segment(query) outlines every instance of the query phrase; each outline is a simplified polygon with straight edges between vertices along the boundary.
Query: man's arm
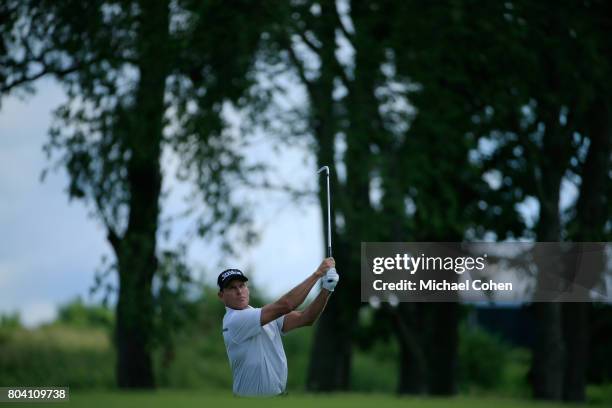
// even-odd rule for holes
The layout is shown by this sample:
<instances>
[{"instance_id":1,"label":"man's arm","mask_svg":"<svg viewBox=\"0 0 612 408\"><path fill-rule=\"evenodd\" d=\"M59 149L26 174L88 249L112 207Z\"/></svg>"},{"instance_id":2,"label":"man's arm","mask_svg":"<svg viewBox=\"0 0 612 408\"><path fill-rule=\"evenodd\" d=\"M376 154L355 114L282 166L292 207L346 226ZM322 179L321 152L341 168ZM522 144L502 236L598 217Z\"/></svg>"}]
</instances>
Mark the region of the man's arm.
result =
<instances>
[{"instance_id":1,"label":"man's arm","mask_svg":"<svg viewBox=\"0 0 612 408\"><path fill-rule=\"evenodd\" d=\"M282 329L283 333L286 333L296 328L313 325L324 309L331 294L331 292L326 289L322 289L313 302L302 311L293 311L285 316Z\"/></svg>"},{"instance_id":2,"label":"man's arm","mask_svg":"<svg viewBox=\"0 0 612 408\"><path fill-rule=\"evenodd\" d=\"M302 304L312 288L328 269L335 266L335 261L331 258L326 258L320 265L315 272L294 288L275 302L267 305L262 308L260 322L262 326L284 315L288 314Z\"/></svg>"}]
</instances>

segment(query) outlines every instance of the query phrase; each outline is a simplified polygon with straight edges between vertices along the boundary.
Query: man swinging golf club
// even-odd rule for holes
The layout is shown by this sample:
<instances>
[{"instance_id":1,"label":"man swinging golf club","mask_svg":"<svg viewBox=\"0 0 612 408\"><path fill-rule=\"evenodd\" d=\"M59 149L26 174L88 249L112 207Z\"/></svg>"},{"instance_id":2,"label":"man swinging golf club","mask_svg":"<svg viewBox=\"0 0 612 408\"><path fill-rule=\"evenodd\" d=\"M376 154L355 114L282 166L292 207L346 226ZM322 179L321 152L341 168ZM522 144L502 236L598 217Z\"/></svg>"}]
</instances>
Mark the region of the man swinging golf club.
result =
<instances>
[{"instance_id":1,"label":"man swinging golf club","mask_svg":"<svg viewBox=\"0 0 612 408\"><path fill-rule=\"evenodd\" d=\"M281 395L285 393L287 378L287 362L282 343L281 336L297 328L312 325L324 309L330 295L334 290L339 280L339 276L335 269L335 262L331 255L331 239L329 187L329 170L327 166L318 171L327 170L328 216L328 256L310 276L279 299L260 308L254 308L249 305L249 289L247 285L248 278L239 269L228 269L220 273L217 282L219 289L218 296L225 305L226 313L223 319L223 336L233 376L233 394L240 396L270 396ZM313 302L301 311L294 310L303 303L311 289L320 279L322 289Z\"/></svg>"}]
</instances>

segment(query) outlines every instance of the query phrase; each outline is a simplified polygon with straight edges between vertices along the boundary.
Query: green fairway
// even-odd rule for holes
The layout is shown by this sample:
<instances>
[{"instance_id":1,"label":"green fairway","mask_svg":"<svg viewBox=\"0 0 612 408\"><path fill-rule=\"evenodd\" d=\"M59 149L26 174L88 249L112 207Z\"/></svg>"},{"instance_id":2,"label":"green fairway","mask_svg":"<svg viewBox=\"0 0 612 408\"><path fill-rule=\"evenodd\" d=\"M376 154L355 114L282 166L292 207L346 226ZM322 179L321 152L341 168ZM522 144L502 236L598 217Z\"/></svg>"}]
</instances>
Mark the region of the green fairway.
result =
<instances>
[{"instance_id":1,"label":"green fairway","mask_svg":"<svg viewBox=\"0 0 612 408\"><path fill-rule=\"evenodd\" d=\"M538 402L516 399L463 397L443 398L422 398L406 397L402 398L375 394L357 394L356 393L321 395L297 394L279 398L265 399L245 399L237 398L225 393L213 392L170 391L163 390L152 392L72 392L70 402L62 403L43 404L37 403L2 404L2 406L31 407L51 406L58 407L64 406L93 408L98 407L110 408L131 407L152 407L187 408L216 407L225 408L245 406L254 407L314 407L318 408L367 407L383 408L387 407L426 408L483 408L487 407L503 408L507 407L538 408L566 407L569 405ZM587 405L591 407L602 407L606 405ZM576 408L582 405L571 405Z\"/></svg>"}]
</instances>

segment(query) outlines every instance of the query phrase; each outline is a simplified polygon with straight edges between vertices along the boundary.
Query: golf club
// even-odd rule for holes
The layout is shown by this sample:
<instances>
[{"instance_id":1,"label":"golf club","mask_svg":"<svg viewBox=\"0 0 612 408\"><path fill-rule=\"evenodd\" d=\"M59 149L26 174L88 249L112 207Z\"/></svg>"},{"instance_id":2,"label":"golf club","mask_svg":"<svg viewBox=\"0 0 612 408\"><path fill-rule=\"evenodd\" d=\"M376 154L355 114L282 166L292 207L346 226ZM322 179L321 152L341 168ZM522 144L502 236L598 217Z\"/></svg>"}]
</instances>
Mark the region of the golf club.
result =
<instances>
[{"instance_id":1,"label":"golf club","mask_svg":"<svg viewBox=\"0 0 612 408\"><path fill-rule=\"evenodd\" d=\"M330 180L329 182L330 174L330 170L328 166L323 166L316 172L319 174L325 170L326 176L327 198L327 257L332 257L331 222L331 216L330 193ZM329 271L335 271L335 268L330 268Z\"/></svg>"}]
</instances>

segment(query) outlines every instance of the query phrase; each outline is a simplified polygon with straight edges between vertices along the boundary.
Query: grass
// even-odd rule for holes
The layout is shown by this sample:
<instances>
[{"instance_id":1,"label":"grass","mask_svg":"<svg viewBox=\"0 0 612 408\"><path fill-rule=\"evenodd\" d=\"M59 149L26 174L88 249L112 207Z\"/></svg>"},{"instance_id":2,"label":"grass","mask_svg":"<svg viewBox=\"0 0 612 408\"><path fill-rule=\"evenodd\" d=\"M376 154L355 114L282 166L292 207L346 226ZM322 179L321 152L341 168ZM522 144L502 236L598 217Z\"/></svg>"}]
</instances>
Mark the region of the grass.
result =
<instances>
[{"instance_id":1,"label":"grass","mask_svg":"<svg viewBox=\"0 0 612 408\"><path fill-rule=\"evenodd\" d=\"M610 407L612 400L612 383L601 385L589 385L587 388L587 398L590 403L595 404L606 404Z\"/></svg>"},{"instance_id":2,"label":"grass","mask_svg":"<svg viewBox=\"0 0 612 408\"><path fill-rule=\"evenodd\" d=\"M114 352L107 332L100 329L85 329L56 325L32 330L22 329L0 330L0 386L21 386L25 383L29 386L60 386L69 385L73 388L110 388L114 386Z\"/></svg>"},{"instance_id":3,"label":"grass","mask_svg":"<svg viewBox=\"0 0 612 408\"><path fill-rule=\"evenodd\" d=\"M171 364L165 366L159 352L154 354L159 392L120 392L115 390L114 370L115 356L108 330L102 328L57 324L32 330L15 327L0 327L0 386L69 386L71 390L70 407L110 407L114 408L138 406L165 407L197 407L220 404L225 408L236 406L291 405L298 407L351 407L355 406L440 408L487 407L569 407L567 404L538 403L529 399L530 391L525 380L530 363L530 352L526 350L506 347L485 336L463 336L461 363L466 365L460 380L460 396L447 399L403 397L394 397L397 381L397 345L392 342L379 342L366 350L354 349L351 382L354 392L345 394L313 395L303 393L311 347L313 330L309 328L285 336L283 340L289 363L288 389L292 395L286 398L259 400L247 400L235 398L231 395L231 373L219 328L220 314L206 309L199 314L208 318L177 336ZM588 387L588 407L609 407L612 400L612 384ZM498 379L492 387L483 387L478 380L493 375ZM499 364L475 364L492 360ZM54 403L46 405L60 406L68 404ZM45 405L38 403L31 405L39 407ZM20 407L29 405L21 402ZM0 407L11 405L1 403Z\"/></svg>"},{"instance_id":4,"label":"grass","mask_svg":"<svg viewBox=\"0 0 612 408\"><path fill-rule=\"evenodd\" d=\"M543 408L566 407L568 405L553 403L533 401L518 399L458 397L448 398L430 398L398 397L376 394L359 394L355 393L322 395L294 394L286 397L267 399L245 399L233 397L229 393L190 391L179 391L159 390L151 392L72 392L70 402L47 404L55 407L68 406L72 408L85 407L89 408L126 407L170 407L174 408L219 407L227 408L236 407L294 407L339 408L366 407L389 408L393 407L412 408L487 408L493 406L497 408L509 408L513 407L530 408ZM6 407L42 407L41 403L19 403L17 404L1 404ZM589 405L589 407L605 407L609 405ZM572 407L579 407L582 405L572 405Z\"/></svg>"}]
</instances>

